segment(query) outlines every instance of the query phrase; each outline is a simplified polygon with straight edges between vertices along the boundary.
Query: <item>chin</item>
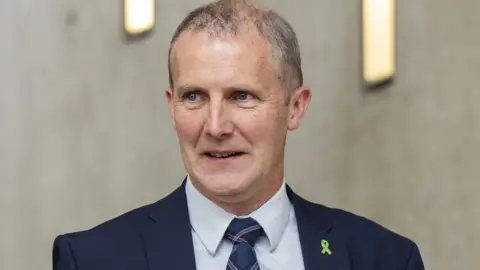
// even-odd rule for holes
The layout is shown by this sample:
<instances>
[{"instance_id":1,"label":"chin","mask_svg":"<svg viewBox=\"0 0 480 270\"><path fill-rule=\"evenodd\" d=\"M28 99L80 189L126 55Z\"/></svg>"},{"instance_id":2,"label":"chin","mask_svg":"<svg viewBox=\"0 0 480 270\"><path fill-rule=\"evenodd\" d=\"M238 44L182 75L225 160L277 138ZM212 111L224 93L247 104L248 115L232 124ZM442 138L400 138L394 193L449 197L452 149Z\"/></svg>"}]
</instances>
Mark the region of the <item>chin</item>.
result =
<instances>
[{"instance_id":1,"label":"chin","mask_svg":"<svg viewBox=\"0 0 480 270\"><path fill-rule=\"evenodd\" d=\"M230 173L215 173L217 174L212 174L196 177L196 181L202 188L206 192L214 196L234 196L239 195L243 193L248 190L252 183L251 177L246 177L246 175L240 175L237 173L234 174Z\"/></svg>"}]
</instances>

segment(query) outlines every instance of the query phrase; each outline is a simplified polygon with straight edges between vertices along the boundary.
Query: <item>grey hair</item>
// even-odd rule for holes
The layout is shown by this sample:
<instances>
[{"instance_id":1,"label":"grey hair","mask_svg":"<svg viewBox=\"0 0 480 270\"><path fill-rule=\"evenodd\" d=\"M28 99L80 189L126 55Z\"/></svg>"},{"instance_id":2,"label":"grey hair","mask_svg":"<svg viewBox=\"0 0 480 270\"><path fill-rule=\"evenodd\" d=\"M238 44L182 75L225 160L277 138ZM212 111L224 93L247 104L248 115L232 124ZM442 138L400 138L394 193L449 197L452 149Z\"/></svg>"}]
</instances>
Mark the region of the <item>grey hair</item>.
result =
<instances>
[{"instance_id":1,"label":"grey hair","mask_svg":"<svg viewBox=\"0 0 480 270\"><path fill-rule=\"evenodd\" d=\"M216 36L225 35L229 35L236 36L241 27L245 27L249 25L254 25L259 33L269 44L271 48L273 59L277 61L278 65L278 77L286 91L286 102L288 105L292 92L303 84L303 76L301 66L301 59L299 46L297 37L291 25L283 18L278 14L271 10L265 10L248 3L244 0L220 0L209 4L201 6L188 14L177 28L171 40L168 55L169 85L173 89L171 54L173 46L181 34L186 30L197 31L204 31Z\"/></svg>"}]
</instances>

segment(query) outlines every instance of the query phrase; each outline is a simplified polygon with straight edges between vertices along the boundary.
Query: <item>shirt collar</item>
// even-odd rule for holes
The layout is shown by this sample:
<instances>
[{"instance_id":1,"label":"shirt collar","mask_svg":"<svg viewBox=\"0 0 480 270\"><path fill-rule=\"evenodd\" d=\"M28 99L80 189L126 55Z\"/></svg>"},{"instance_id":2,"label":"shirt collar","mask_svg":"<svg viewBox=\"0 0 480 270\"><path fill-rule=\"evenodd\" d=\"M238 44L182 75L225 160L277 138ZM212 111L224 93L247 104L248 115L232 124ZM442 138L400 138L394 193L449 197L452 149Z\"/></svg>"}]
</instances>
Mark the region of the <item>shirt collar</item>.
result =
<instances>
[{"instance_id":1,"label":"shirt collar","mask_svg":"<svg viewBox=\"0 0 480 270\"><path fill-rule=\"evenodd\" d=\"M236 216L226 211L202 195L193 185L188 176L185 188L191 226L200 239L205 248L213 255L215 254L219 245L223 238L225 232L230 223ZM278 246L288 222L292 206L286 193L285 180L277 193L269 199L266 203L246 217L252 217L262 226L270 244L270 251L273 251Z\"/></svg>"},{"instance_id":2,"label":"shirt collar","mask_svg":"<svg viewBox=\"0 0 480 270\"><path fill-rule=\"evenodd\" d=\"M287 194L285 180L284 180L279 190L263 205L259 208L253 212L249 216L255 219L262 227L269 240L270 246L270 252L274 251L278 245L282 237L289 220L290 215L292 207Z\"/></svg>"}]
</instances>

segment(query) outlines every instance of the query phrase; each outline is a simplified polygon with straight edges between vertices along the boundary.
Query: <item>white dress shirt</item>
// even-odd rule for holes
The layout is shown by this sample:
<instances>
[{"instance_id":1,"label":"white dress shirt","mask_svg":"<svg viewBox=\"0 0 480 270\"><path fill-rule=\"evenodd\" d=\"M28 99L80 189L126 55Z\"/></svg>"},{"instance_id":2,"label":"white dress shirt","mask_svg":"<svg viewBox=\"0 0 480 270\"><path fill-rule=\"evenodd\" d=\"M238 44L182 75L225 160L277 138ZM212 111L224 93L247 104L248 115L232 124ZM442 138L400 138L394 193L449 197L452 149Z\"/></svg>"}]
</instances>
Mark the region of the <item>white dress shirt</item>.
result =
<instances>
[{"instance_id":1,"label":"white dress shirt","mask_svg":"<svg viewBox=\"0 0 480 270\"><path fill-rule=\"evenodd\" d=\"M303 270L304 266L302 253L294 210L286 194L285 180L278 192L267 202L248 216L255 219L262 227L266 235L259 238L254 247L257 259L261 270ZM205 197L196 189L188 177L186 185L186 194L191 225L195 258L197 270L218 270L225 269L233 246L232 242L223 238L226 230L230 223L236 216L226 211Z\"/></svg>"}]
</instances>

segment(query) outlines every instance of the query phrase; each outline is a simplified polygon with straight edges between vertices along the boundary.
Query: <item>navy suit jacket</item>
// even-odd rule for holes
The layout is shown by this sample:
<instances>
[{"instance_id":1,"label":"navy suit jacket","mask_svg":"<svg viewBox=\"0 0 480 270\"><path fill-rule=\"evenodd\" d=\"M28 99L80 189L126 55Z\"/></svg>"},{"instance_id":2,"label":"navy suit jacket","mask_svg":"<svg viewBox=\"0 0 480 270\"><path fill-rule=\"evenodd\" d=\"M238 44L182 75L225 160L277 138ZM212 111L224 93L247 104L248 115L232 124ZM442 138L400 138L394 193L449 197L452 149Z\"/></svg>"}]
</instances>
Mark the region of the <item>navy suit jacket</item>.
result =
<instances>
[{"instance_id":1,"label":"navy suit jacket","mask_svg":"<svg viewBox=\"0 0 480 270\"><path fill-rule=\"evenodd\" d=\"M53 270L196 270L191 230L184 186L183 183L179 188L166 197L155 203L134 210L89 230L62 235L55 238L53 250ZM293 192L289 186L287 192L295 211L305 268L307 270L422 270L424 266L417 245L410 240L392 232L369 220L341 210L328 208L305 200ZM322 254L322 240L328 241L331 254L326 253Z\"/></svg>"}]
</instances>

